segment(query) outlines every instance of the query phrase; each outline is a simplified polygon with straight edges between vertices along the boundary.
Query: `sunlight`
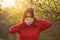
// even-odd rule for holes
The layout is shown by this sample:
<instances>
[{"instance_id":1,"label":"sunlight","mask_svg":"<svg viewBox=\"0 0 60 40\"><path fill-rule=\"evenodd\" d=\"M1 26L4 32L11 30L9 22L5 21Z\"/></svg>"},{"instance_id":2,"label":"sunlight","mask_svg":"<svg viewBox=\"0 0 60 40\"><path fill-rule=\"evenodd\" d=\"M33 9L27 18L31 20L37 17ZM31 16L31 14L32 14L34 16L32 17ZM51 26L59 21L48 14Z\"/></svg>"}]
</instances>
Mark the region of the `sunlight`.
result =
<instances>
[{"instance_id":1,"label":"sunlight","mask_svg":"<svg viewBox=\"0 0 60 40\"><path fill-rule=\"evenodd\" d=\"M27 6L25 1L21 0L2 0L2 9L3 9L9 14L14 15L18 13L20 14L22 11L23 13L23 11Z\"/></svg>"},{"instance_id":2,"label":"sunlight","mask_svg":"<svg viewBox=\"0 0 60 40\"><path fill-rule=\"evenodd\" d=\"M2 8L5 8L9 6L14 7L15 5L15 0L3 0L2 3Z\"/></svg>"},{"instance_id":3,"label":"sunlight","mask_svg":"<svg viewBox=\"0 0 60 40\"><path fill-rule=\"evenodd\" d=\"M7 7L16 7L21 9L24 4L24 0L2 0L2 9L6 8Z\"/></svg>"}]
</instances>

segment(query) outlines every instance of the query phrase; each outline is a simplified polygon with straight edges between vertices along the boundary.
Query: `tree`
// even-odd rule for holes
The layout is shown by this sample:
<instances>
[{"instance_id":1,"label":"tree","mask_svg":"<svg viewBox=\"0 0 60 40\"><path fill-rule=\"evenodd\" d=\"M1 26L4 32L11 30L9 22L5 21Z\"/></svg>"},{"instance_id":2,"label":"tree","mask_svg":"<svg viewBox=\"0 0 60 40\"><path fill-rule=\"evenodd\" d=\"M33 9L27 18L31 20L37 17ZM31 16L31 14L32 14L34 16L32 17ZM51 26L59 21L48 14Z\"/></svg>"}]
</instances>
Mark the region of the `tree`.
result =
<instances>
[{"instance_id":1,"label":"tree","mask_svg":"<svg viewBox=\"0 0 60 40\"><path fill-rule=\"evenodd\" d=\"M32 7L37 11L38 16L49 20L55 21L60 20L60 7L59 3L60 5L60 0L27 0L25 1L29 1L27 2L31 5L29 6ZM40 15L42 14L41 12L43 12L43 14L41 17ZM44 15L44 18L43 16Z\"/></svg>"}]
</instances>

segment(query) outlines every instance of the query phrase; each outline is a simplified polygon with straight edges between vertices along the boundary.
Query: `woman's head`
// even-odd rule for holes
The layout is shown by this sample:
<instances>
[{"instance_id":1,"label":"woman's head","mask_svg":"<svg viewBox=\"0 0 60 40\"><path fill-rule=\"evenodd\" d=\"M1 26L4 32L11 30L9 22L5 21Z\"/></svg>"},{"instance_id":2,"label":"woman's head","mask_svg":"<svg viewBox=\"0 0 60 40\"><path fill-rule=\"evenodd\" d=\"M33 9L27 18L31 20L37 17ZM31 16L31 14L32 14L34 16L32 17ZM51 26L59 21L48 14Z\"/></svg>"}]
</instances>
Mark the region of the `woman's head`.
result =
<instances>
[{"instance_id":1,"label":"woman's head","mask_svg":"<svg viewBox=\"0 0 60 40\"><path fill-rule=\"evenodd\" d=\"M29 25L30 23L33 23L34 20L34 9L33 8L28 8L24 11L24 15L23 15L23 23L24 21L28 23L29 22ZM27 22L28 21L28 22Z\"/></svg>"},{"instance_id":2,"label":"woman's head","mask_svg":"<svg viewBox=\"0 0 60 40\"><path fill-rule=\"evenodd\" d=\"M24 22L25 18L34 18L34 9L32 8L28 8L24 11L23 20Z\"/></svg>"}]
</instances>

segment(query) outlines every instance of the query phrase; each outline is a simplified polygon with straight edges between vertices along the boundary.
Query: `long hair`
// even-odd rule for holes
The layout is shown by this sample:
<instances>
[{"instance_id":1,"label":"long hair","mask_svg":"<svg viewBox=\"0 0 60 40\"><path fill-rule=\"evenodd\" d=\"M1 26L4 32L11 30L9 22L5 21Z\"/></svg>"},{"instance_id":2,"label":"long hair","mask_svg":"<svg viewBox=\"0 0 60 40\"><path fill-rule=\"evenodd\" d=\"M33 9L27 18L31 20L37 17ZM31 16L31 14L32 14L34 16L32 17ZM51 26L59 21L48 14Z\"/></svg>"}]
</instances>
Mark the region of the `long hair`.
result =
<instances>
[{"instance_id":1,"label":"long hair","mask_svg":"<svg viewBox=\"0 0 60 40\"><path fill-rule=\"evenodd\" d=\"M23 16L22 20L24 23L26 16L26 14L29 13L31 14L32 18L36 18L34 16L34 9L32 8L28 8L23 12ZM32 25L35 26L36 26L36 23L34 21Z\"/></svg>"}]
</instances>

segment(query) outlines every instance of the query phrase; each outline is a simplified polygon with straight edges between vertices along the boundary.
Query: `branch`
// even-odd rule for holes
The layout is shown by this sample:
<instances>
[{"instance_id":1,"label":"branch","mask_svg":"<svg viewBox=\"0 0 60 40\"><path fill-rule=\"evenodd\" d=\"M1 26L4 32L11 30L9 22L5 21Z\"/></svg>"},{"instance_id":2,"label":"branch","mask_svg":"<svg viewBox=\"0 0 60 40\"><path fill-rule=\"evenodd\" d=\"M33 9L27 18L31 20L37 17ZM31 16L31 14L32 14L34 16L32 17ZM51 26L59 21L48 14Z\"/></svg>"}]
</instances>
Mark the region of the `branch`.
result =
<instances>
[{"instance_id":1,"label":"branch","mask_svg":"<svg viewBox=\"0 0 60 40\"><path fill-rule=\"evenodd\" d=\"M53 2L55 6L55 7L57 11L57 6L54 1L54 0L53 1Z\"/></svg>"}]
</instances>

